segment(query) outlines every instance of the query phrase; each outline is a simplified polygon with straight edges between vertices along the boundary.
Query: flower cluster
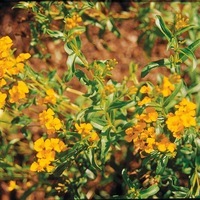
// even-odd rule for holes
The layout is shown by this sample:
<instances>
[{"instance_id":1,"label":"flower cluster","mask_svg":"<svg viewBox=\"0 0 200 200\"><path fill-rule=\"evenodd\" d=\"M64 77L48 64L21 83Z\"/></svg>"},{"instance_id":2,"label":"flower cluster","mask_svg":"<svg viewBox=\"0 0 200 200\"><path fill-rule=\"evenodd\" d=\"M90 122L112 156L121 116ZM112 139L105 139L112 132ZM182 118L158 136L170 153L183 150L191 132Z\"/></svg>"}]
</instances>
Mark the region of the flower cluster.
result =
<instances>
[{"instance_id":1,"label":"flower cluster","mask_svg":"<svg viewBox=\"0 0 200 200\"><path fill-rule=\"evenodd\" d=\"M176 13L176 18L175 29L178 30L188 26L188 21L190 20L186 17L183 17L179 12L177 15Z\"/></svg>"},{"instance_id":2,"label":"flower cluster","mask_svg":"<svg viewBox=\"0 0 200 200\"><path fill-rule=\"evenodd\" d=\"M9 91L10 97L10 102L13 103L19 102L19 100L24 98L26 97L26 93L30 92L29 91L28 87L25 82L21 81L20 82L19 80L17 85L12 87Z\"/></svg>"},{"instance_id":3,"label":"flower cluster","mask_svg":"<svg viewBox=\"0 0 200 200\"><path fill-rule=\"evenodd\" d=\"M46 92L46 96L38 101L38 104L42 105L43 104L49 104L47 103L55 105L57 100L56 99L56 94L54 90L52 89L47 89Z\"/></svg>"},{"instance_id":4,"label":"flower cluster","mask_svg":"<svg viewBox=\"0 0 200 200\"><path fill-rule=\"evenodd\" d=\"M81 21L82 23L82 18L76 13L71 17L69 17L65 18L66 28L67 29L71 29L78 26L80 23Z\"/></svg>"},{"instance_id":5,"label":"flower cluster","mask_svg":"<svg viewBox=\"0 0 200 200\"><path fill-rule=\"evenodd\" d=\"M51 172L54 168L53 164L51 163L55 160L56 152L58 153L66 150L66 146L64 143L64 142L57 138L52 138L44 140L43 138L39 138L39 139L35 141L34 146L34 150L38 152L37 153L36 156L38 160L33 162L30 168L31 171L43 172L44 171Z\"/></svg>"},{"instance_id":6,"label":"flower cluster","mask_svg":"<svg viewBox=\"0 0 200 200\"><path fill-rule=\"evenodd\" d=\"M175 150L176 146L175 144L170 142L168 138L163 134L157 134L155 128L155 122L156 122L158 118L158 114L155 109L155 108L151 107L147 107L142 114L138 115L136 115L137 122L133 126L126 129L125 132L126 133L125 140L129 142L133 142L135 150L134 154L140 151L142 156L143 153L148 153L148 154L156 150L157 150L161 152L168 152L173 154L174 150Z\"/></svg>"},{"instance_id":7,"label":"flower cluster","mask_svg":"<svg viewBox=\"0 0 200 200\"><path fill-rule=\"evenodd\" d=\"M81 134L82 138L89 138L87 139L91 142L98 141L99 139L99 138L98 134L94 131L93 132L93 128L91 124L89 123L81 123L80 125L76 123L75 122L75 127L78 133Z\"/></svg>"},{"instance_id":8,"label":"flower cluster","mask_svg":"<svg viewBox=\"0 0 200 200\"><path fill-rule=\"evenodd\" d=\"M55 113L54 112L50 107L49 109L45 110L39 114L39 120L41 125L44 125L47 130L47 134L53 134L57 131L61 129L62 125L61 120L56 117L54 117Z\"/></svg>"},{"instance_id":9,"label":"flower cluster","mask_svg":"<svg viewBox=\"0 0 200 200\"><path fill-rule=\"evenodd\" d=\"M172 133L175 138L180 139L183 135L184 129L187 128L194 126L196 126L196 118L195 120L196 112L195 110L197 105L184 98L179 104L174 107L178 110L176 110L175 113L170 112L167 117L166 123L168 128Z\"/></svg>"},{"instance_id":10,"label":"flower cluster","mask_svg":"<svg viewBox=\"0 0 200 200\"><path fill-rule=\"evenodd\" d=\"M13 43L10 37L6 36L0 39L0 44L1 48L0 53L0 97L0 108L3 108L6 102L6 99L9 95L9 99L10 103L16 103L21 99L25 98L27 93L29 92L28 86L22 81L17 81L17 79L16 75L17 75L23 71L24 67L24 62L32 56L28 53L22 53L20 54L15 58L11 49ZM8 90L8 85L13 85L12 88ZM17 85L14 84L17 82Z\"/></svg>"}]
</instances>

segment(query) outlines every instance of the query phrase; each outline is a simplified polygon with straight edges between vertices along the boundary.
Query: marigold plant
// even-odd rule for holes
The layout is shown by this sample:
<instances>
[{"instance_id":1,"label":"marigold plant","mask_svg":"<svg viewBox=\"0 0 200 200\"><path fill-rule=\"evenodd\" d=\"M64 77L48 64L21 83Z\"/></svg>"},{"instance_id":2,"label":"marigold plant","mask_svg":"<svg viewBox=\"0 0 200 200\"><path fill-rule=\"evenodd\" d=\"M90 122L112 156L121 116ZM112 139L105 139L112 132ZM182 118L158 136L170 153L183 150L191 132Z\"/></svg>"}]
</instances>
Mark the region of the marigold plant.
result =
<instances>
[{"instance_id":1,"label":"marigold plant","mask_svg":"<svg viewBox=\"0 0 200 200\"><path fill-rule=\"evenodd\" d=\"M112 12L110 1L101 2L95 1L32 1L24 2L17 2L14 8L27 10L34 15L30 20L31 40L30 46L33 51L16 54L11 37L7 36L0 37L0 108L2 112L0 118L1 131L0 146L0 179L5 183L8 192L18 191L19 200L24 200L33 197L42 191L45 199L49 198L58 199L117 199L180 198L200 198L200 179L199 175L200 165L200 112L199 93L200 85L199 60L195 53L200 44L200 39L195 37L192 33L200 29L189 17L181 13L162 10L171 16L170 20L163 14L159 10L154 1L149 4L133 2L126 12ZM134 62L129 65L129 73L121 81L117 81L112 78L113 69L117 68L118 62L116 58L89 61L82 51L82 37L85 33L91 43L88 31L90 25L99 27L99 39L107 30L120 38L116 23L127 18L141 19L139 28L147 32L143 34L152 34L152 38L162 37L166 43L166 58L153 61L143 67L138 78L138 65ZM45 61L46 57L41 52L42 38L47 38L55 42L62 42L67 59L65 72L59 75L57 68L38 71L31 64L30 60L35 57ZM162 67L167 70L167 75L162 70L155 76L153 80L145 79L147 75L154 74L154 70ZM81 91L69 84L75 79L83 87ZM71 99L69 94L77 95L75 99ZM143 4L148 8L144 12ZM143 16L145 20L148 14L148 21L143 21ZM148 31L151 27L155 32Z\"/></svg>"}]
</instances>

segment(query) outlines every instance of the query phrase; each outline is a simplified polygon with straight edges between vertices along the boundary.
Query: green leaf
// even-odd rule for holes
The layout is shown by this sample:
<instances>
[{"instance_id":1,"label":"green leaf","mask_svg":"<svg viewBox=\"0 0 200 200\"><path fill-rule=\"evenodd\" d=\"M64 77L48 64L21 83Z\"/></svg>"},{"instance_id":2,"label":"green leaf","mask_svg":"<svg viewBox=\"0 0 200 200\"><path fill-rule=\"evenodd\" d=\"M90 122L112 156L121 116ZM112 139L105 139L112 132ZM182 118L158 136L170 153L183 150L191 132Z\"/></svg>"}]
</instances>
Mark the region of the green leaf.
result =
<instances>
[{"instance_id":1,"label":"green leaf","mask_svg":"<svg viewBox=\"0 0 200 200\"><path fill-rule=\"evenodd\" d=\"M81 82L86 85L89 85L93 82L89 79L88 78L84 72L78 69L77 69L75 73L76 76L80 81Z\"/></svg>"},{"instance_id":2,"label":"green leaf","mask_svg":"<svg viewBox=\"0 0 200 200\"><path fill-rule=\"evenodd\" d=\"M52 70L54 71L50 71L47 76L50 82L51 79L52 80L57 72L57 70Z\"/></svg>"},{"instance_id":3,"label":"green leaf","mask_svg":"<svg viewBox=\"0 0 200 200\"><path fill-rule=\"evenodd\" d=\"M182 81L179 83L178 83L175 89L170 96L166 98L163 104L163 107L167 107L170 102L174 100L175 97L178 93L182 87L183 85Z\"/></svg>"},{"instance_id":4,"label":"green leaf","mask_svg":"<svg viewBox=\"0 0 200 200\"><path fill-rule=\"evenodd\" d=\"M32 193L39 187L39 183L36 183L36 184L32 186L24 192L20 198L20 200L27 200L27 197Z\"/></svg>"},{"instance_id":5,"label":"green leaf","mask_svg":"<svg viewBox=\"0 0 200 200\"><path fill-rule=\"evenodd\" d=\"M191 52L195 52L194 51L200 44L200 39L197 40L191 44L187 47L185 47L191 51ZM179 54L179 57L182 61L183 62L188 58L183 52Z\"/></svg>"},{"instance_id":6,"label":"green leaf","mask_svg":"<svg viewBox=\"0 0 200 200\"><path fill-rule=\"evenodd\" d=\"M66 63L68 67L67 73L66 73L65 77L64 77L66 82L70 81L74 75L75 71L75 63L76 55L74 54L72 54L68 57L67 62L68 63Z\"/></svg>"},{"instance_id":7,"label":"green leaf","mask_svg":"<svg viewBox=\"0 0 200 200\"><path fill-rule=\"evenodd\" d=\"M111 104L108 109L108 111L111 111L113 109L117 109L118 108L119 109L133 102L132 100L128 101L116 101Z\"/></svg>"},{"instance_id":8,"label":"green leaf","mask_svg":"<svg viewBox=\"0 0 200 200\"><path fill-rule=\"evenodd\" d=\"M167 27L165 24L165 23L162 18L161 16L157 15L156 14L156 18L155 22L157 26L166 37L168 41L172 41L170 40L174 37L173 36L171 32Z\"/></svg>"},{"instance_id":9,"label":"green leaf","mask_svg":"<svg viewBox=\"0 0 200 200\"><path fill-rule=\"evenodd\" d=\"M145 199L156 194L160 189L158 186L159 185L153 185L148 188L140 191L140 197L143 199Z\"/></svg>"},{"instance_id":10,"label":"green leaf","mask_svg":"<svg viewBox=\"0 0 200 200\"><path fill-rule=\"evenodd\" d=\"M134 187L134 185L132 181L130 179L127 173L127 169L123 169L122 171L122 175L123 179L128 187L130 188Z\"/></svg>"},{"instance_id":11,"label":"green leaf","mask_svg":"<svg viewBox=\"0 0 200 200\"><path fill-rule=\"evenodd\" d=\"M162 67L166 66L170 64L170 61L167 59L160 59L162 60L154 61L150 63L144 67L141 73L141 77L144 78L150 71L151 70L154 68L158 67Z\"/></svg>"},{"instance_id":12,"label":"green leaf","mask_svg":"<svg viewBox=\"0 0 200 200\"><path fill-rule=\"evenodd\" d=\"M183 33L184 32L188 31L189 30L196 27L195 25L189 25L189 26L182 28L175 33L175 36L177 36Z\"/></svg>"},{"instance_id":13,"label":"green leaf","mask_svg":"<svg viewBox=\"0 0 200 200\"><path fill-rule=\"evenodd\" d=\"M98 170L96 169L101 170L100 166L98 165L96 161L95 150L94 148L90 148L86 151L86 155L90 162L91 166L94 170Z\"/></svg>"},{"instance_id":14,"label":"green leaf","mask_svg":"<svg viewBox=\"0 0 200 200\"><path fill-rule=\"evenodd\" d=\"M107 24L106 22L109 31L110 31L115 34L118 38L120 37L120 33L116 27L114 23L113 19L111 19L107 20Z\"/></svg>"},{"instance_id":15,"label":"green leaf","mask_svg":"<svg viewBox=\"0 0 200 200\"><path fill-rule=\"evenodd\" d=\"M77 143L74 146L66 152L63 152L61 153L62 157L61 159L64 159L65 161L58 165L56 169L54 170L53 174L58 177L61 176L61 175L65 169L66 169L69 164L70 166L70 161L76 159L76 156L81 152L85 150L86 150L87 146L83 144Z\"/></svg>"},{"instance_id":16,"label":"green leaf","mask_svg":"<svg viewBox=\"0 0 200 200\"><path fill-rule=\"evenodd\" d=\"M108 128L105 132L101 134L101 152L100 156L102 163L103 166L106 160L106 157L108 153L111 143L111 141L109 139L109 132L111 129L112 128Z\"/></svg>"},{"instance_id":17,"label":"green leaf","mask_svg":"<svg viewBox=\"0 0 200 200\"><path fill-rule=\"evenodd\" d=\"M63 32L55 30L46 29L46 33L52 37L55 38L59 38L63 39L64 37L64 36Z\"/></svg>"},{"instance_id":18,"label":"green leaf","mask_svg":"<svg viewBox=\"0 0 200 200\"><path fill-rule=\"evenodd\" d=\"M8 167L12 167L12 166L5 162L1 161L0 162L0 168L4 169Z\"/></svg>"},{"instance_id":19,"label":"green leaf","mask_svg":"<svg viewBox=\"0 0 200 200\"><path fill-rule=\"evenodd\" d=\"M168 162L168 158L166 155L164 156L160 159L158 160L156 170L156 174L162 174L165 170L166 166Z\"/></svg>"},{"instance_id":20,"label":"green leaf","mask_svg":"<svg viewBox=\"0 0 200 200\"><path fill-rule=\"evenodd\" d=\"M194 70L195 69L197 64L195 55L194 54L187 46L186 48L182 49L180 49L180 53L184 55L188 58L189 58L193 61L193 65L192 69Z\"/></svg>"},{"instance_id":21,"label":"green leaf","mask_svg":"<svg viewBox=\"0 0 200 200\"><path fill-rule=\"evenodd\" d=\"M18 124L19 125L26 125L30 123L32 121L30 117L29 119L29 117L24 115L25 116L19 117L18 116L14 118L11 122L12 125Z\"/></svg>"}]
</instances>

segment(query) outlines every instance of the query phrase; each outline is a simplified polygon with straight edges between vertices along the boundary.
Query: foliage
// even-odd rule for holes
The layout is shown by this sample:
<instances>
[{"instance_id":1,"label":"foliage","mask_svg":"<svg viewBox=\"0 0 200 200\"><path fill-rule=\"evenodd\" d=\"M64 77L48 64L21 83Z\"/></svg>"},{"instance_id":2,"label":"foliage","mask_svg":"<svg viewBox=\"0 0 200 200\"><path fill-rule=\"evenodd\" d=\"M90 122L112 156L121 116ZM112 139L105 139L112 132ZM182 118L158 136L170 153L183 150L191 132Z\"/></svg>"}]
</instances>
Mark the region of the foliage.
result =
<instances>
[{"instance_id":1,"label":"foliage","mask_svg":"<svg viewBox=\"0 0 200 200\"><path fill-rule=\"evenodd\" d=\"M187 198L200 198L199 174L200 162L199 158L200 140L199 128L200 118L199 90L200 86L199 62L195 55L196 50L200 44L200 39L197 34L199 29L199 21L195 23L197 10L190 20L183 16L186 13L176 13L167 17L155 13L152 3L144 8L139 4L134 3L132 9L136 9L138 13L135 17L144 20L143 16L151 14L154 20L147 39L150 49L155 39L161 37L165 39L169 57L154 61L145 66L141 73L141 78L153 72L154 68L166 67L170 75L159 74L157 82L145 81L139 81L136 74L137 64L130 63L129 73L120 83L111 79L112 69L118 64L116 59L88 61L81 50L81 36L91 25L99 27L99 38L106 31L110 31L119 38L120 34L115 23L133 16L131 9L123 13L114 13L110 11L111 2L85 1L44 1L18 2L14 8L27 9L33 13L33 18L30 24L32 34L31 47L35 50L33 55L22 53L16 56L11 39L7 36L0 38L1 49L0 54L0 107L2 111L1 121L0 172L0 179L9 182L8 191L17 189L22 191L20 199L25 199L33 193L42 190L45 194L45 198L52 197L56 199L106 199ZM43 38L50 38L54 41L62 39L67 57L67 71L60 76L56 69L39 72L35 71L28 61L32 57L36 56L42 59L48 55L43 55L40 50ZM74 77L86 88L85 92L69 87L69 83ZM75 101L70 100L68 93L77 94ZM172 20L172 24L168 26L166 18ZM146 27L146 22L141 21L141 26ZM184 6L191 6L191 3L185 3ZM55 26L56 21L60 26ZM185 78L186 73L189 83Z\"/></svg>"}]
</instances>

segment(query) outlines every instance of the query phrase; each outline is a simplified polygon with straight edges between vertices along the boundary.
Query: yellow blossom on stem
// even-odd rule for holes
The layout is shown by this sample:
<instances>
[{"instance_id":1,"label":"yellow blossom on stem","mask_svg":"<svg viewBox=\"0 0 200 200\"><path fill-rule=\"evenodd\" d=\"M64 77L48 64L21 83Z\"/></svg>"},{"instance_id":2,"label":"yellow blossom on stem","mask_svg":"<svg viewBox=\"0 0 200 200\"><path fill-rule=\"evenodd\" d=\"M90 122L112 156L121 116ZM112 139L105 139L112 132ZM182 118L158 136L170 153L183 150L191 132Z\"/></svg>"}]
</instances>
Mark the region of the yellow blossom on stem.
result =
<instances>
[{"instance_id":1,"label":"yellow blossom on stem","mask_svg":"<svg viewBox=\"0 0 200 200\"><path fill-rule=\"evenodd\" d=\"M148 86L142 86L140 90L140 93L145 94L145 93L148 94L150 93L152 89Z\"/></svg>"},{"instance_id":2,"label":"yellow blossom on stem","mask_svg":"<svg viewBox=\"0 0 200 200\"><path fill-rule=\"evenodd\" d=\"M48 135L49 134L53 134L57 131L61 129L62 125L61 121L59 120L61 119L55 118L52 119L45 123L45 126L47 130Z\"/></svg>"},{"instance_id":3,"label":"yellow blossom on stem","mask_svg":"<svg viewBox=\"0 0 200 200\"><path fill-rule=\"evenodd\" d=\"M142 119L147 123L155 122L157 120L158 116L158 114L156 110L154 109L156 108L151 107L147 107L144 112L143 115L142 113L140 118L144 118Z\"/></svg>"},{"instance_id":4,"label":"yellow blossom on stem","mask_svg":"<svg viewBox=\"0 0 200 200\"><path fill-rule=\"evenodd\" d=\"M0 78L0 88L4 86L5 84L6 86L6 80L2 78L1 80Z\"/></svg>"},{"instance_id":5,"label":"yellow blossom on stem","mask_svg":"<svg viewBox=\"0 0 200 200\"><path fill-rule=\"evenodd\" d=\"M69 17L65 18L66 26L67 29L71 29L78 26L81 21L82 23L82 18L76 13L71 17Z\"/></svg>"},{"instance_id":6,"label":"yellow blossom on stem","mask_svg":"<svg viewBox=\"0 0 200 200\"><path fill-rule=\"evenodd\" d=\"M18 85L17 86L13 86L9 91L10 97L10 101L11 103L15 103L19 101L19 100L24 98L26 97L26 93L30 92L29 91L28 86L22 81L18 81Z\"/></svg>"},{"instance_id":7,"label":"yellow blossom on stem","mask_svg":"<svg viewBox=\"0 0 200 200\"><path fill-rule=\"evenodd\" d=\"M174 84L172 84L169 80L169 78L164 76L163 78L163 82L159 90L160 90L160 91L164 97L165 97L169 96L172 92L172 90L173 92L175 88Z\"/></svg>"},{"instance_id":8,"label":"yellow blossom on stem","mask_svg":"<svg viewBox=\"0 0 200 200\"><path fill-rule=\"evenodd\" d=\"M182 14L178 13L177 12L176 17L175 29L178 30L180 29L188 26L188 21L190 20L186 17L183 17Z\"/></svg>"},{"instance_id":9,"label":"yellow blossom on stem","mask_svg":"<svg viewBox=\"0 0 200 200\"><path fill-rule=\"evenodd\" d=\"M172 133L174 137L179 139L181 138L183 134L182 133L184 129L184 128L188 128L194 126L196 126L196 119L195 117L196 113L195 108L196 110L196 104L192 103L185 98L177 105L175 105L175 107L177 110L176 109L175 114L171 113L168 114L167 117L166 123L168 128Z\"/></svg>"},{"instance_id":10,"label":"yellow blossom on stem","mask_svg":"<svg viewBox=\"0 0 200 200\"><path fill-rule=\"evenodd\" d=\"M55 166L51 165L54 160L55 162L56 152L60 152L66 150L66 146L63 141L62 141L58 138L52 138L44 140L43 138L40 138L34 142L34 148L37 152L36 156L38 159L31 164L30 169L32 171L42 172L43 171L51 172L54 168L54 167Z\"/></svg>"},{"instance_id":11,"label":"yellow blossom on stem","mask_svg":"<svg viewBox=\"0 0 200 200\"><path fill-rule=\"evenodd\" d=\"M44 125L49 121L53 119L53 115L55 114L53 110L50 108L46 110L45 110L41 113L39 115L39 120L41 125Z\"/></svg>"},{"instance_id":12,"label":"yellow blossom on stem","mask_svg":"<svg viewBox=\"0 0 200 200\"><path fill-rule=\"evenodd\" d=\"M90 138L88 139L91 143L92 142L99 140L99 137L97 133L95 132L91 132L90 134Z\"/></svg>"},{"instance_id":13,"label":"yellow blossom on stem","mask_svg":"<svg viewBox=\"0 0 200 200\"><path fill-rule=\"evenodd\" d=\"M5 106L5 102L7 95L7 94L0 92L0 109L3 108L4 104Z\"/></svg>"},{"instance_id":14,"label":"yellow blossom on stem","mask_svg":"<svg viewBox=\"0 0 200 200\"><path fill-rule=\"evenodd\" d=\"M46 95L43 101L43 103L47 103L56 104L56 94L54 90L53 89L49 89L46 91L47 97Z\"/></svg>"},{"instance_id":15,"label":"yellow blossom on stem","mask_svg":"<svg viewBox=\"0 0 200 200\"><path fill-rule=\"evenodd\" d=\"M99 140L99 137L97 133L93 131L93 128L91 124L89 123L81 123L79 126L76 122L75 124L75 127L78 133L81 134L81 135L83 138L88 137L88 139L91 143L92 142Z\"/></svg>"},{"instance_id":16,"label":"yellow blossom on stem","mask_svg":"<svg viewBox=\"0 0 200 200\"><path fill-rule=\"evenodd\" d=\"M150 97L146 96L140 101L138 101L138 105L141 106L151 102L152 101Z\"/></svg>"},{"instance_id":17,"label":"yellow blossom on stem","mask_svg":"<svg viewBox=\"0 0 200 200\"><path fill-rule=\"evenodd\" d=\"M75 125L75 127L79 134L80 134L84 137L88 135L92 130L93 128L91 124L89 123L81 123L79 126L76 122Z\"/></svg>"},{"instance_id":18,"label":"yellow blossom on stem","mask_svg":"<svg viewBox=\"0 0 200 200\"><path fill-rule=\"evenodd\" d=\"M45 144L44 140L42 137L40 138L34 142L34 150L38 152L41 151L43 151Z\"/></svg>"},{"instance_id":19,"label":"yellow blossom on stem","mask_svg":"<svg viewBox=\"0 0 200 200\"><path fill-rule=\"evenodd\" d=\"M9 180L8 191L14 191L12 190L17 189L17 186L16 181L11 180L10 182Z\"/></svg>"}]
</instances>

